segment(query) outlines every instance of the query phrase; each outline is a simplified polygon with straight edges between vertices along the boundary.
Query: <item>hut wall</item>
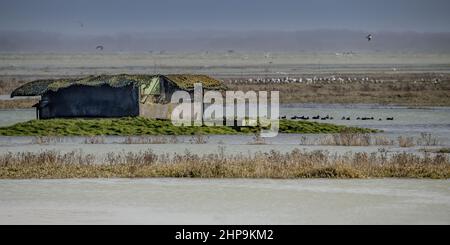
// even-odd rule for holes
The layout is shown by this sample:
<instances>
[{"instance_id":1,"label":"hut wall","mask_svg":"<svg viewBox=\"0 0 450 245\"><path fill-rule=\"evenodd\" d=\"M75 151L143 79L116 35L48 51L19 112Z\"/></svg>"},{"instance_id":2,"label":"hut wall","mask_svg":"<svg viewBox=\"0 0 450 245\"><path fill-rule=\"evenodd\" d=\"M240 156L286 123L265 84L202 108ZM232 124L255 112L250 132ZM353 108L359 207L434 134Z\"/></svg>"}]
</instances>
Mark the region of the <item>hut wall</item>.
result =
<instances>
[{"instance_id":1,"label":"hut wall","mask_svg":"<svg viewBox=\"0 0 450 245\"><path fill-rule=\"evenodd\" d=\"M176 105L176 104L169 103L165 104L152 103L148 103L146 104L141 104L140 107L140 116L142 116L148 118L166 119L170 119L171 115L172 112Z\"/></svg>"},{"instance_id":2,"label":"hut wall","mask_svg":"<svg viewBox=\"0 0 450 245\"><path fill-rule=\"evenodd\" d=\"M139 115L139 89L133 85L115 88L105 85L97 87L77 85L61 89L56 92L50 91L43 95L39 107L39 116L43 119L47 118L66 117L114 117L135 116Z\"/></svg>"},{"instance_id":3,"label":"hut wall","mask_svg":"<svg viewBox=\"0 0 450 245\"><path fill-rule=\"evenodd\" d=\"M175 91L179 91L180 90L178 86L172 82L167 80L166 78L161 78L161 91L160 102L163 103L170 103L172 95Z\"/></svg>"},{"instance_id":4,"label":"hut wall","mask_svg":"<svg viewBox=\"0 0 450 245\"><path fill-rule=\"evenodd\" d=\"M140 104L140 116L148 118L166 119L170 119L173 110L177 104L170 103L171 99L173 93L180 90L177 85L168 80L164 78L160 78L160 94L153 99L148 99L143 103ZM192 98L193 94L190 93Z\"/></svg>"}]
</instances>

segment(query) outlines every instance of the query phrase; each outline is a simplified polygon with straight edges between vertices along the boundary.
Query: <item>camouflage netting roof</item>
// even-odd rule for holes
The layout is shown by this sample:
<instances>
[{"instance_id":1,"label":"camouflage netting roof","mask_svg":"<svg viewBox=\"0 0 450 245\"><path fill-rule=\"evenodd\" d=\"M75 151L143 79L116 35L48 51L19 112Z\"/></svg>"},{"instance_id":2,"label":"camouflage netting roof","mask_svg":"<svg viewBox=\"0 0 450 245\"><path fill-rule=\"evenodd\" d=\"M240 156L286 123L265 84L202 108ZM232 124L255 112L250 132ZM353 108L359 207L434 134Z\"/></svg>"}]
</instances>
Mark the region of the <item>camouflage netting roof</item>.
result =
<instances>
[{"instance_id":1,"label":"camouflage netting roof","mask_svg":"<svg viewBox=\"0 0 450 245\"><path fill-rule=\"evenodd\" d=\"M155 77L159 77L162 75L135 75L122 74L118 75L110 75L90 76L82 78L68 79L69 78L61 79L56 79L38 80L27 83L14 90L11 95L11 97L20 96L34 96L41 95L49 91L57 91L60 89L69 87L74 85L97 86L108 85L112 87L122 87L133 83L137 85L150 84ZM193 89L193 84L197 82L202 82L204 88L215 90L218 89L224 89L225 87L222 82L205 75L189 75L168 75L164 77L176 84L180 89L187 90Z\"/></svg>"},{"instance_id":2,"label":"camouflage netting roof","mask_svg":"<svg viewBox=\"0 0 450 245\"><path fill-rule=\"evenodd\" d=\"M179 74L173 74L164 76L173 82L179 87L184 90L192 90L194 87L194 83L196 83L201 82L203 87L208 89L215 90L221 90L225 89L225 88L224 84L220 81L211 77L204 75Z\"/></svg>"}]
</instances>

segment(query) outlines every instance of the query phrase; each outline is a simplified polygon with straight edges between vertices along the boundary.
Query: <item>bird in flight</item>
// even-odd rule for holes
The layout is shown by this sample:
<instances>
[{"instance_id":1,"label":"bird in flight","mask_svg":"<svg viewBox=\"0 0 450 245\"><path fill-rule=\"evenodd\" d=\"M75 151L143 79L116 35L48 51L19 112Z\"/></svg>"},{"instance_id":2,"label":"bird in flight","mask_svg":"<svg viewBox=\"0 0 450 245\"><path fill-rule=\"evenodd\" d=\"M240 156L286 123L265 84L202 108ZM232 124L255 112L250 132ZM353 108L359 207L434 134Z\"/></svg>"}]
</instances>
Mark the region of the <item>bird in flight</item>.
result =
<instances>
[{"instance_id":1,"label":"bird in flight","mask_svg":"<svg viewBox=\"0 0 450 245\"><path fill-rule=\"evenodd\" d=\"M366 36L366 39L369 41L371 41L373 37L372 38L372 34L370 34Z\"/></svg>"},{"instance_id":2,"label":"bird in flight","mask_svg":"<svg viewBox=\"0 0 450 245\"><path fill-rule=\"evenodd\" d=\"M101 51L105 48L101 45L98 45L97 47L96 45L96 50L99 50Z\"/></svg>"}]
</instances>

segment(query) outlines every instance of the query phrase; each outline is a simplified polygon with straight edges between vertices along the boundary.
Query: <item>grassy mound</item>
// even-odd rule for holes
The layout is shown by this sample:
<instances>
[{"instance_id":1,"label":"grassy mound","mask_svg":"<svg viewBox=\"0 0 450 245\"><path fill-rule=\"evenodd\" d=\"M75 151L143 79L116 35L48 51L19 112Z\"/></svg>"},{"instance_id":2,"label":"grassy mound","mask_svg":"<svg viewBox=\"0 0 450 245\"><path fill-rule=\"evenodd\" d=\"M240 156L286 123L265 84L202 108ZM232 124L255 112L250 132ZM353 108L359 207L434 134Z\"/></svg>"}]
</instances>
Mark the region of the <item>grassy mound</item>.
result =
<instances>
[{"instance_id":1,"label":"grassy mound","mask_svg":"<svg viewBox=\"0 0 450 245\"><path fill-rule=\"evenodd\" d=\"M171 120L163 120L149 119L141 117L128 117L130 118L98 119L61 119L39 120L33 120L6 127L0 127L0 135L5 136L83 136L106 135L176 135L217 134L248 134L260 132L261 127L230 127L226 126L208 127L204 126L200 127L179 127L172 125ZM312 122L285 120L280 120L280 133L337 133L346 132L365 133L376 132L375 130L360 128L342 126L330 124Z\"/></svg>"}]
</instances>

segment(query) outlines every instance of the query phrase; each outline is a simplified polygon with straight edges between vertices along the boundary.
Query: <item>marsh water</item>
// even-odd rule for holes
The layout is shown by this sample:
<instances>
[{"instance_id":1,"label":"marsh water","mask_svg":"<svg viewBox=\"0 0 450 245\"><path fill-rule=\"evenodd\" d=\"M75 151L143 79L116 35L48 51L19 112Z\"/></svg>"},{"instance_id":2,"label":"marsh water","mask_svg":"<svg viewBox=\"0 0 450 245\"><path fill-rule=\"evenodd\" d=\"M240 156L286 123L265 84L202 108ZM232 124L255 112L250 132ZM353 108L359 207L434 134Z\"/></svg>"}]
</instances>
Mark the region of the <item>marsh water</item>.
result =
<instances>
[{"instance_id":1,"label":"marsh water","mask_svg":"<svg viewBox=\"0 0 450 245\"><path fill-rule=\"evenodd\" d=\"M450 224L450 180L373 179L369 180L333 180L311 179L300 180L198 179L88 179L80 180L0 180L0 224L7 224Z\"/></svg>"},{"instance_id":2,"label":"marsh water","mask_svg":"<svg viewBox=\"0 0 450 245\"><path fill-rule=\"evenodd\" d=\"M360 104L356 105L302 104L291 104L281 106L280 115L289 117L303 115L311 117L318 115L322 117L329 115L334 120L314 120L314 121L379 129L384 131L373 135L395 141L399 136L412 137L416 140L420 139L422 133L428 133L436 140L436 144L426 146L416 145L408 148L400 147L396 144L389 145L353 146L347 146L325 145L317 143L317 139L326 136L310 134L280 134L276 137L265 139L263 143L255 144L254 136L250 135L224 135L208 136L206 140L207 144L195 144L191 136L176 136L176 143L131 144L125 143L126 137L111 136L103 138L102 144L91 145L86 143L86 137L64 137L54 142L37 144L34 137L0 137L0 152L12 152L27 151L38 152L47 149L61 151L81 150L86 153L100 155L109 152L132 151L144 151L150 149L158 154L169 153L182 153L186 151L197 154L217 153L219 147L227 154L252 154L258 152L266 152L272 150L283 152L299 149L310 151L315 150L326 150L332 153L363 152L376 152L383 148L390 152L420 152L419 150L426 148L438 148L450 146L450 107L428 107L416 108L397 106L387 106ZM33 119L35 115L34 110L0 110L0 125L4 126ZM374 120L356 120L357 117L374 117ZM342 117L350 117L352 120L341 120ZM389 117L394 117L392 121L385 119Z\"/></svg>"},{"instance_id":3,"label":"marsh water","mask_svg":"<svg viewBox=\"0 0 450 245\"><path fill-rule=\"evenodd\" d=\"M0 180L0 224L450 224L450 180L388 179L344 180L306 179L302 180L234 179L120 179ZM268 60L263 53L237 53L232 54L222 53L149 54L105 53L56 54L0 54L0 76L5 79L22 79L26 80L98 74L139 73L161 74L180 73L200 73L225 78L236 78L260 76L287 76L303 74L333 74L337 73L374 74L429 72L449 73L450 56L446 54L408 54L364 53L346 56L336 54L272 53ZM307 151L319 150L342 154L349 152L377 152L383 149L391 153L404 152L423 154L423 148L436 149L450 146L450 107L420 107L386 106L363 104L347 105L313 104L291 104L280 107L280 116L330 116L334 120L316 120L321 122L372 128L383 130L375 135L394 140L401 136L420 138L422 133L429 133L436 140L436 144L424 146L401 147L397 145L345 146L325 145L314 143L321 135L281 134L274 138L266 139L263 144L255 144L253 136L209 136L206 144L193 144L191 136L177 136L177 143L124 144L125 137L105 137L100 144L88 144L85 137L62 137L49 142L36 142L36 137L0 137L0 153L51 150L65 152L78 150L98 156L111 152L144 151L149 149L157 153L183 153L187 151L197 154L217 153L220 148L226 154L249 154L274 150L284 152L299 149ZM35 111L31 110L0 110L0 127L35 119ZM356 120L357 117L374 117L374 120ZM0 100L10 100L9 95L0 95ZM352 120L340 120L349 116Z\"/></svg>"},{"instance_id":4,"label":"marsh water","mask_svg":"<svg viewBox=\"0 0 450 245\"><path fill-rule=\"evenodd\" d=\"M265 76L283 76L303 74L330 74L350 72L356 74L377 74L404 73L436 72L442 74L449 72L450 54L383 53L360 53L344 56L333 53L270 53L270 66L265 53L237 52L232 54L224 52L200 52L148 54L144 53L101 53L69 53L65 54L39 53L22 54L18 53L0 54L0 76L6 79L12 78L30 80L38 78L51 78L69 76L81 76L89 74L144 73L156 74L185 73L201 73L223 78ZM315 120L321 122L373 128L385 131L377 135L384 136L391 140L395 140L400 136L419 138L421 133L429 133L439 142L431 147L445 147L450 145L450 107L425 107L417 108L398 106L386 106L366 104L343 105L331 104L292 104L280 106L280 116L310 116L333 117L333 120ZM300 147L309 150L328 150L332 152L361 151L377 151L381 147L393 151L414 151L424 147L419 146L408 149L399 149L397 145L360 147L320 146L304 142L304 137L314 143L316 135L279 135L278 137L266 139L264 145L255 145L251 136L208 136L208 144L196 145L191 143L190 137L177 137L177 144L122 144L124 137L105 137L104 144L98 144L94 147L83 143L85 139L77 137L66 137L60 142L44 144L33 144L33 137L0 137L0 152L17 151L39 151L44 149L65 150L80 149L84 151L99 153L122 150L127 151L138 151L150 148L158 153L191 151L195 153L208 153L217 151L218 146L226 145L226 152L234 153L239 152L243 153L272 150L287 151ZM35 118L35 110L0 110L0 126L5 126ZM375 120L356 120L357 117L373 117ZM8 95L0 95L0 99L10 99ZM352 118L350 120L341 120L343 116ZM394 117L393 121L386 121L387 117Z\"/></svg>"}]
</instances>

